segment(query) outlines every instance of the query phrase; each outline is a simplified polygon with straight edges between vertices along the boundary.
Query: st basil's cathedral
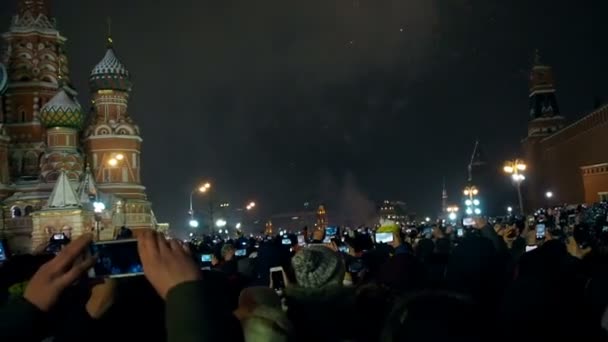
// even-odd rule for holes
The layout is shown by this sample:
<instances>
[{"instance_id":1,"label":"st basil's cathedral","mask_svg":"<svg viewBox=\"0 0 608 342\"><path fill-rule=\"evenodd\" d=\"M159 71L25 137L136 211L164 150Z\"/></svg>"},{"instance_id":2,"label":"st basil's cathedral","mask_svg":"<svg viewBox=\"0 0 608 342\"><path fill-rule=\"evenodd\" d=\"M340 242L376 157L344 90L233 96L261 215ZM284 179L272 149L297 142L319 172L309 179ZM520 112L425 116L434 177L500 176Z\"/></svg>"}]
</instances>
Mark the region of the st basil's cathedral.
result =
<instances>
[{"instance_id":1,"label":"st basil's cathedral","mask_svg":"<svg viewBox=\"0 0 608 342\"><path fill-rule=\"evenodd\" d=\"M129 115L128 104L132 84L129 71L116 56L110 36L105 54L99 63L93 67L89 77L89 85L92 101L91 112L87 113L78 102L76 90L71 86L68 59L65 47L67 39L58 31L46 0L18 0L17 13L13 17L8 31L2 35L5 49L0 65L0 199L2 206L0 225L0 237L14 253L29 252L50 239L53 235L62 233L71 238L87 232L94 232L99 240L113 239L121 227L128 227L136 233L137 229L148 228L166 230L169 226L157 223L140 178L142 141L139 128Z\"/></svg>"}]
</instances>

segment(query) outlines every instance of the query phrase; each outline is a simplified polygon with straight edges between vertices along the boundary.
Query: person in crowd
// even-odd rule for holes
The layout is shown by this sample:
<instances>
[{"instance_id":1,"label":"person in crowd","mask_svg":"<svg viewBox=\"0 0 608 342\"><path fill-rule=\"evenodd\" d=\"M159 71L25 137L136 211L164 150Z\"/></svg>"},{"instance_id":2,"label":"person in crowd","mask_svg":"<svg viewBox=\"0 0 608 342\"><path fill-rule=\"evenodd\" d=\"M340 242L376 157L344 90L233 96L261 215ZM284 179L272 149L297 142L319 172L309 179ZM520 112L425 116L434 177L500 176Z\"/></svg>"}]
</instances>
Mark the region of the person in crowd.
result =
<instances>
[{"instance_id":1,"label":"person in crowd","mask_svg":"<svg viewBox=\"0 0 608 342\"><path fill-rule=\"evenodd\" d=\"M302 249L294 255L291 261L296 283L286 288L285 292L288 317L294 326L294 341L340 341L352 338L353 329L343 328L350 326L354 320L355 314L355 300L354 289L342 286L346 270L343 262L339 254L324 246L318 245Z\"/></svg>"},{"instance_id":2,"label":"person in crowd","mask_svg":"<svg viewBox=\"0 0 608 342\"><path fill-rule=\"evenodd\" d=\"M234 313L237 318L241 321L244 337L246 342L264 341L273 342L287 342L292 329L291 324L282 308L281 300L275 291L268 287L251 287L243 290L239 297L239 306Z\"/></svg>"}]
</instances>

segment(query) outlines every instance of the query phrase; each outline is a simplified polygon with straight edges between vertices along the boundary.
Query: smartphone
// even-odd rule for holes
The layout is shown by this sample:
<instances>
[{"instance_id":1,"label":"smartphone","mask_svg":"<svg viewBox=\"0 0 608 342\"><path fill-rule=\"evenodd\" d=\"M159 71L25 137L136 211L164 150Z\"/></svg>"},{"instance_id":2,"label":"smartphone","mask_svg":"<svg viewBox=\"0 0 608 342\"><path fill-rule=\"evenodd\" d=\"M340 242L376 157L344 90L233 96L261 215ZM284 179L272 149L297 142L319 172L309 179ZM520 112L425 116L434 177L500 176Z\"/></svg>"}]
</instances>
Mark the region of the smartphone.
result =
<instances>
[{"instance_id":1,"label":"smartphone","mask_svg":"<svg viewBox=\"0 0 608 342\"><path fill-rule=\"evenodd\" d=\"M291 239L289 238L283 238L282 241L282 245L291 245Z\"/></svg>"},{"instance_id":2,"label":"smartphone","mask_svg":"<svg viewBox=\"0 0 608 342\"><path fill-rule=\"evenodd\" d=\"M393 241L393 233L391 232L384 232L382 233L375 233L376 243L389 243Z\"/></svg>"},{"instance_id":3,"label":"smartphone","mask_svg":"<svg viewBox=\"0 0 608 342\"><path fill-rule=\"evenodd\" d=\"M283 273L284 273L283 269L280 265L279 267L276 267L270 268L270 274L272 281L274 291L275 290L283 290L285 287L284 277Z\"/></svg>"},{"instance_id":4,"label":"smartphone","mask_svg":"<svg viewBox=\"0 0 608 342\"><path fill-rule=\"evenodd\" d=\"M338 248L340 252L348 254L349 250L348 246L344 245L339 246Z\"/></svg>"},{"instance_id":5,"label":"smartphone","mask_svg":"<svg viewBox=\"0 0 608 342\"><path fill-rule=\"evenodd\" d=\"M303 246L305 245L305 239L304 235L298 235L297 237L298 245Z\"/></svg>"},{"instance_id":6,"label":"smartphone","mask_svg":"<svg viewBox=\"0 0 608 342\"><path fill-rule=\"evenodd\" d=\"M60 233L56 234L53 234L52 239L52 240L56 241L60 241L66 239L66 236L64 234Z\"/></svg>"},{"instance_id":7,"label":"smartphone","mask_svg":"<svg viewBox=\"0 0 608 342\"><path fill-rule=\"evenodd\" d=\"M463 218L463 226L473 226L474 224L475 223L473 218L467 217L468 218Z\"/></svg>"},{"instance_id":8,"label":"smartphone","mask_svg":"<svg viewBox=\"0 0 608 342\"><path fill-rule=\"evenodd\" d=\"M239 249L235 251L235 256L242 257L242 256L246 256L247 252L247 250L245 249Z\"/></svg>"},{"instance_id":9,"label":"smartphone","mask_svg":"<svg viewBox=\"0 0 608 342\"><path fill-rule=\"evenodd\" d=\"M326 227L325 229L325 233L326 237L330 237L330 238L334 237L337 233L337 227Z\"/></svg>"},{"instance_id":10,"label":"smartphone","mask_svg":"<svg viewBox=\"0 0 608 342\"><path fill-rule=\"evenodd\" d=\"M95 265L89 270L88 274L90 278L115 278L135 276L143 274L143 267L139 257L137 246L137 240L133 239L107 241L92 243L89 247L89 251L92 255L96 255L97 259Z\"/></svg>"},{"instance_id":11,"label":"smartphone","mask_svg":"<svg viewBox=\"0 0 608 342\"><path fill-rule=\"evenodd\" d=\"M6 261L8 258L6 250L2 241L0 241L0 262Z\"/></svg>"},{"instance_id":12,"label":"smartphone","mask_svg":"<svg viewBox=\"0 0 608 342\"><path fill-rule=\"evenodd\" d=\"M457 231L457 237L463 237L464 235L464 229L462 228L458 228Z\"/></svg>"},{"instance_id":13,"label":"smartphone","mask_svg":"<svg viewBox=\"0 0 608 342\"><path fill-rule=\"evenodd\" d=\"M202 254L200 260L204 263L208 263L212 262L212 254Z\"/></svg>"},{"instance_id":14,"label":"smartphone","mask_svg":"<svg viewBox=\"0 0 608 342\"><path fill-rule=\"evenodd\" d=\"M537 248L539 246L533 245L527 245L525 249L526 252L529 252Z\"/></svg>"},{"instance_id":15,"label":"smartphone","mask_svg":"<svg viewBox=\"0 0 608 342\"><path fill-rule=\"evenodd\" d=\"M546 229L545 224L537 224L536 227L536 238L540 240L544 239L545 237L545 231Z\"/></svg>"}]
</instances>

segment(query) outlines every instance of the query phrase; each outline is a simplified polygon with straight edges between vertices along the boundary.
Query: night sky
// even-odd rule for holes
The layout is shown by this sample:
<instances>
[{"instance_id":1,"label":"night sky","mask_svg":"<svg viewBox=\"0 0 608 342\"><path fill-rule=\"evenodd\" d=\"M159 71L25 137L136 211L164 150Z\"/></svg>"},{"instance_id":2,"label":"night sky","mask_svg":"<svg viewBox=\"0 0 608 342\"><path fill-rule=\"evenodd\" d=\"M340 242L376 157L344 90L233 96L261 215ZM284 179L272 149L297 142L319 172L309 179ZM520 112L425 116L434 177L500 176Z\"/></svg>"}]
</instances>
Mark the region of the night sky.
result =
<instances>
[{"instance_id":1,"label":"night sky","mask_svg":"<svg viewBox=\"0 0 608 342\"><path fill-rule=\"evenodd\" d=\"M111 17L116 52L132 73L134 84L129 113L143 130L143 178L159 221L170 221L175 228L185 222L189 192L199 179L213 179L217 197L238 204L253 199L259 203L260 215L301 208L303 202L321 200L334 204L334 211L357 211L372 200L401 199L420 214L431 215L439 211L442 177L446 178L449 194L459 194L466 179L466 167L476 138L480 139L487 156L498 164L503 159L519 156L519 141L527 132L528 74L535 49L540 49L543 62L553 65L558 84L558 99L562 114L574 120L593 108L595 95L608 100L608 53L605 0L576 2L547 0L442 0L320 0L292 1L174 0L157 7L144 0L63 0L54 2L53 11L62 34L67 37L71 76L82 104L89 101L87 78L92 67L104 56L107 15ZM15 1L0 1L1 31L8 27ZM511 188L498 194L515 196Z\"/></svg>"}]
</instances>

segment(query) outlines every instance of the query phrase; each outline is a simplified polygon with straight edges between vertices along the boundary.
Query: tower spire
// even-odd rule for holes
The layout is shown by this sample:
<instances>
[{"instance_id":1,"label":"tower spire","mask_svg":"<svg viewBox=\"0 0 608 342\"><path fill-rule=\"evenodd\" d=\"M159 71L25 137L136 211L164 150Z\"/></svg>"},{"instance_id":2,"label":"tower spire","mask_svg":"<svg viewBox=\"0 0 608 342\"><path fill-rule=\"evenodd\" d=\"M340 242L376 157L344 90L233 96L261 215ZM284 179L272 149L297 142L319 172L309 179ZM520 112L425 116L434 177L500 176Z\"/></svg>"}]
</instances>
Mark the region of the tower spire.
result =
<instances>
[{"instance_id":1,"label":"tower spire","mask_svg":"<svg viewBox=\"0 0 608 342\"><path fill-rule=\"evenodd\" d=\"M112 48L113 47L112 30L112 22L111 17L107 17L107 46L108 48Z\"/></svg>"}]
</instances>

